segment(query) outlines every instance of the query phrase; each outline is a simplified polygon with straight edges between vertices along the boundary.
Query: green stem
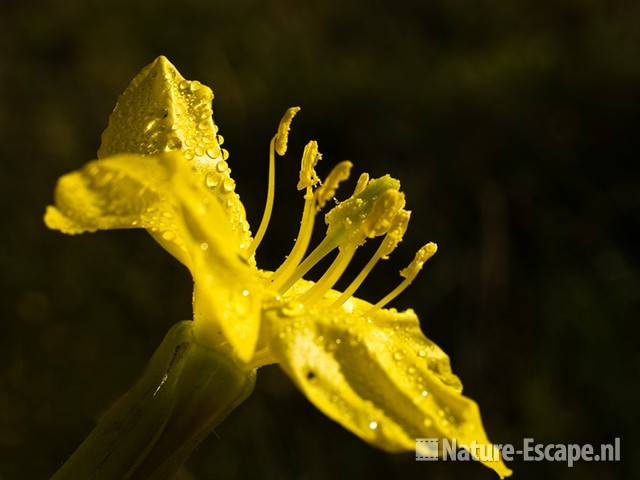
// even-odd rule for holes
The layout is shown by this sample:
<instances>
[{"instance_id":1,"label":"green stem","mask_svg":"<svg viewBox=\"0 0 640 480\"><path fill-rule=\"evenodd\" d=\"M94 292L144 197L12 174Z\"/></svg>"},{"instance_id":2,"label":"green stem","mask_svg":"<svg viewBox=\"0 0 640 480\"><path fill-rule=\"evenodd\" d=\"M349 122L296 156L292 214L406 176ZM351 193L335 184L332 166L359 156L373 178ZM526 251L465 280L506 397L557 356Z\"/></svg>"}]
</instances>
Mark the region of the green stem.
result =
<instances>
[{"instance_id":1,"label":"green stem","mask_svg":"<svg viewBox=\"0 0 640 480\"><path fill-rule=\"evenodd\" d=\"M51 480L102 479L168 479L173 477L196 447L230 412L250 395L255 383L255 371L241 366L228 352L203 346L194 341L193 322L185 321L174 325L152 357L140 379L102 417L95 428Z\"/></svg>"}]
</instances>

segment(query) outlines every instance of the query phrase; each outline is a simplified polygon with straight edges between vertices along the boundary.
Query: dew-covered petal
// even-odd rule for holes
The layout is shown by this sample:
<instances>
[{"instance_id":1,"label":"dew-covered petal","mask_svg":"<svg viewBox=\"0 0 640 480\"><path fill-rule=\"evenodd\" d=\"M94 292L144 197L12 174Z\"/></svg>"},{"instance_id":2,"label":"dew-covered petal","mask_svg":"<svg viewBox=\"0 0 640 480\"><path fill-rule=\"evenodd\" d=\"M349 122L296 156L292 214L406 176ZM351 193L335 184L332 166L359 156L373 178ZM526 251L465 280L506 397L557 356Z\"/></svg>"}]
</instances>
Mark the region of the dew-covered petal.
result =
<instances>
[{"instance_id":1,"label":"dew-covered petal","mask_svg":"<svg viewBox=\"0 0 640 480\"><path fill-rule=\"evenodd\" d=\"M213 94L211 89L197 81L187 81L165 56L160 56L137 75L120 97L109 119L108 127L103 133L98 158L124 153L153 155L167 151L180 151L193 167L193 174L205 185L212 196L218 200L225 210L231 225L247 246L251 243L251 236L244 208L235 189L235 183L230 174L227 151L222 146L224 141L212 119L212 106Z\"/></svg>"},{"instance_id":2,"label":"dew-covered petal","mask_svg":"<svg viewBox=\"0 0 640 480\"><path fill-rule=\"evenodd\" d=\"M454 438L460 446L475 444L490 445L483 428L478 407L474 401L462 395L462 384L451 370L448 356L436 345L422 334L417 317L412 311L379 310L371 316L365 315L372 305L356 299L350 299L340 309L318 308L311 311L291 307L275 310L268 315L273 353L282 367L311 401L328 416L368 442L388 451L414 450L416 438ZM502 477L510 475L510 470L500 461L484 461Z\"/></svg>"},{"instance_id":3,"label":"dew-covered petal","mask_svg":"<svg viewBox=\"0 0 640 480\"><path fill-rule=\"evenodd\" d=\"M261 292L255 268L245 260L237 232L232 229L224 209L193 176L190 167L179 152L168 152L160 155L148 156L125 154L113 156L91 162L82 169L61 177L55 190L55 206L48 207L44 220L50 228L73 234L108 229L131 228L145 228L165 248L189 268L195 281L194 307L197 331L210 340L228 340L243 360L248 360L253 352L259 329Z\"/></svg>"},{"instance_id":4,"label":"dew-covered petal","mask_svg":"<svg viewBox=\"0 0 640 480\"><path fill-rule=\"evenodd\" d=\"M45 222L49 228L69 234L76 234L101 230L133 228L145 228L171 253L184 263L188 263L183 235L175 221L177 204L171 191L169 163L178 161L177 154L167 154L160 156L127 155L123 154L89 162L84 168L64 175L58 180L55 190L55 206L48 206L45 216Z\"/></svg>"}]
</instances>

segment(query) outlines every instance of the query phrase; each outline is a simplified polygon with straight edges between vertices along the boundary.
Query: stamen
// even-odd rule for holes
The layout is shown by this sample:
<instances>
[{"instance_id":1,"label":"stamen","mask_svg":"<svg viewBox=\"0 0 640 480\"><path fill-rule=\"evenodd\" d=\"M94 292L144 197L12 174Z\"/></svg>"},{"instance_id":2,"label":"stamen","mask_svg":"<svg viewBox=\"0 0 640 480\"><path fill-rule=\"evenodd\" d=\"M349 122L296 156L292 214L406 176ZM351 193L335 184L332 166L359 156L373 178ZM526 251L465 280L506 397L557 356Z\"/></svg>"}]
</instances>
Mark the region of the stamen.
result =
<instances>
[{"instance_id":1,"label":"stamen","mask_svg":"<svg viewBox=\"0 0 640 480\"><path fill-rule=\"evenodd\" d=\"M318 150L318 146L316 141L309 141L304 149L300 170L299 181L297 185L297 189L300 190L317 185L320 181L315 171L315 166L322 157L321 153Z\"/></svg>"},{"instance_id":2,"label":"stamen","mask_svg":"<svg viewBox=\"0 0 640 480\"><path fill-rule=\"evenodd\" d=\"M403 208L405 204L405 197L403 193L396 190L386 190L377 198L369 214L363 224L363 231L368 238L373 238L385 234L390 228L392 219L395 217L399 210Z\"/></svg>"},{"instance_id":3,"label":"stamen","mask_svg":"<svg viewBox=\"0 0 640 480\"><path fill-rule=\"evenodd\" d=\"M301 108L297 107L290 107L283 116L280 122L276 133L270 142L269 151L269 162L268 183L267 196L263 215L257 232L251 244L247 250L246 254L248 258L253 256L263 239L269 224L273 209L275 189L275 151L280 157L286 153L288 140L288 135L293 118Z\"/></svg>"},{"instance_id":4,"label":"stamen","mask_svg":"<svg viewBox=\"0 0 640 480\"><path fill-rule=\"evenodd\" d=\"M383 234L382 227L379 222L385 223L386 216L381 208L376 208L374 216L376 220L369 219L376 203L381 202L396 211L405 202L396 200L389 205L389 197L384 193L391 189L397 193L400 185L398 181L386 175L369 183L366 189L359 195L342 202L332 209L324 218L328 226L326 236L318 246L292 272L288 270L286 275L278 275L278 279L273 281L272 286L283 294L299 279L303 276L325 256L339 246L343 251L349 248L356 248L363 243L369 233ZM391 194L398 199L397 195Z\"/></svg>"},{"instance_id":5,"label":"stamen","mask_svg":"<svg viewBox=\"0 0 640 480\"><path fill-rule=\"evenodd\" d=\"M418 250L413 261L404 269L400 271L400 274L404 279L399 285L371 308L366 314L369 315L383 307L398 296L401 293L411 284L423 266L425 262L435 254L437 250L437 244L430 242Z\"/></svg>"},{"instance_id":6,"label":"stamen","mask_svg":"<svg viewBox=\"0 0 640 480\"><path fill-rule=\"evenodd\" d=\"M321 158L321 154L318 150L317 142L311 140L305 147L302 157L298 189L306 188L305 197L305 204L298 234L293 247L286 259L271 277L272 286L276 287L283 278L285 279L292 274L295 269L303 258L307 250L312 234L314 226L316 209L315 206L315 197L313 193L313 186L319 182L314 167Z\"/></svg>"},{"instance_id":7,"label":"stamen","mask_svg":"<svg viewBox=\"0 0 640 480\"><path fill-rule=\"evenodd\" d=\"M326 204L330 200L334 197L340 183L348 179L350 175L350 171L353 165L350 161L344 161L337 164L331 171L321 186L317 189L315 194L317 205L317 209L321 210Z\"/></svg>"},{"instance_id":8,"label":"stamen","mask_svg":"<svg viewBox=\"0 0 640 480\"><path fill-rule=\"evenodd\" d=\"M357 276L344 291L338 299L334 302L333 307L339 307L355 293L376 265L382 259L387 259L389 254L395 249L402 239L408 226L411 212L404 210L400 210L396 215L389 230L373 256Z\"/></svg>"},{"instance_id":9,"label":"stamen","mask_svg":"<svg viewBox=\"0 0 640 480\"><path fill-rule=\"evenodd\" d=\"M291 107L286 111L281 120L279 124L277 132L275 138L275 149L279 156L284 156L287 150L288 136L290 130L290 126L292 121L296 114L300 111L300 107Z\"/></svg>"},{"instance_id":10,"label":"stamen","mask_svg":"<svg viewBox=\"0 0 640 480\"><path fill-rule=\"evenodd\" d=\"M315 215L316 211L315 204L315 198L310 186L305 195L305 203L299 230L293 247L286 259L271 277L272 286L278 289L279 282L292 274L304 256L306 252L311 239L315 222Z\"/></svg>"},{"instance_id":11,"label":"stamen","mask_svg":"<svg viewBox=\"0 0 640 480\"><path fill-rule=\"evenodd\" d=\"M356 196L363 192L367 186L369 182L369 174L365 172L366 173L362 173L358 179L355 189L354 188L353 196Z\"/></svg>"},{"instance_id":12,"label":"stamen","mask_svg":"<svg viewBox=\"0 0 640 480\"><path fill-rule=\"evenodd\" d=\"M342 250L342 248L331 265L318 281L301 296L299 300L301 303L310 304L322 298L327 291L332 288L342 275L348 266L356 250L357 246L349 246Z\"/></svg>"},{"instance_id":13,"label":"stamen","mask_svg":"<svg viewBox=\"0 0 640 480\"><path fill-rule=\"evenodd\" d=\"M282 276L278 281L274 281L272 285L280 294L284 294L295 282L301 278L329 253L338 246L329 237L325 237L321 242L295 269L288 277Z\"/></svg>"}]
</instances>

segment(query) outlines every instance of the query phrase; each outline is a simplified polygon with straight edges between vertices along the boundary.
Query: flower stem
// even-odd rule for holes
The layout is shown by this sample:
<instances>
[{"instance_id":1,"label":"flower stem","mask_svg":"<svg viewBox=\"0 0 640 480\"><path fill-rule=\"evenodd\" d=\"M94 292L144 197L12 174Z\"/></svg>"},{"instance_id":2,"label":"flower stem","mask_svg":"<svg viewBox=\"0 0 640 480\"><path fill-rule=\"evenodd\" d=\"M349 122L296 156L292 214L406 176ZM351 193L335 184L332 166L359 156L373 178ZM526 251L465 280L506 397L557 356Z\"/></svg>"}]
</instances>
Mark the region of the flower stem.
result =
<instances>
[{"instance_id":1,"label":"flower stem","mask_svg":"<svg viewBox=\"0 0 640 480\"><path fill-rule=\"evenodd\" d=\"M194 449L230 412L250 395L255 383L255 371L242 366L226 351L203 346L194 341L193 322L185 321L174 325L152 357L141 377L102 417L94 429L51 480L81 479L170 479L175 475Z\"/></svg>"}]
</instances>

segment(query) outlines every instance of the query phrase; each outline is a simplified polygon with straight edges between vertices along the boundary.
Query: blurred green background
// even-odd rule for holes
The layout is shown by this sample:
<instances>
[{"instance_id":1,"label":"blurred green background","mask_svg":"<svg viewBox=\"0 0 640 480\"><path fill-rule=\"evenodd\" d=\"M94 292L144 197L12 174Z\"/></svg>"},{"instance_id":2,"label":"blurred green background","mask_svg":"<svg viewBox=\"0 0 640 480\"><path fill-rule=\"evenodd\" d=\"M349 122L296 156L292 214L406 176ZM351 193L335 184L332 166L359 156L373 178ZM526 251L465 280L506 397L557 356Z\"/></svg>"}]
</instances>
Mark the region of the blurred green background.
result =
<instances>
[{"instance_id":1,"label":"blurred green background","mask_svg":"<svg viewBox=\"0 0 640 480\"><path fill-rule=\"evenodd\" d=\"M132 383L171 324L191 316L191 283L186 271L142 232L132 231L68 237L46 230L41 218L58 176L95 157L100 136L117 97L136 73L160 54L166 54L188 79L197 79L215 89L214 113L231 155L229 162L255 232L265 196L268 142L285 107L298 104L304 109L295 122L289 156L278 163L277 213L258 257L263 267L276 267L293 242L302 202L295 188L299 153L307 139L317 139L325 158L318 169L326 175L332 163L349 158L356 164L354 173L392 174L401 180L413 213L411 229L394 257L376 270L362 292L370 301L381 297L398 282L397 272L425 240L438 241L440 251L413 286L393 303L400 308L413 306L421 317L424 331L447 351L470 396L478 401L491 439L519 444L524 436L555 443L601 443L622 437L621 464L512 463L517 478L640 478L635 437L638 426L638 339L640 280L637 234L640 213L638 164L640 113L640 3L631 1L497 1L331 2L186 0L179 2L4 0L0 9L0 216L2 220L0 354L0 480L48 478L83 439L100 413ZM493 473L476 463L415 462L412 454L390 455L373 449L321 415L275 366L260 371L256 392L198 449L188 466L195 479L456 478L494 478Z\"/></svg>"}]
</instances>

